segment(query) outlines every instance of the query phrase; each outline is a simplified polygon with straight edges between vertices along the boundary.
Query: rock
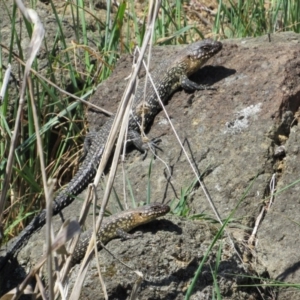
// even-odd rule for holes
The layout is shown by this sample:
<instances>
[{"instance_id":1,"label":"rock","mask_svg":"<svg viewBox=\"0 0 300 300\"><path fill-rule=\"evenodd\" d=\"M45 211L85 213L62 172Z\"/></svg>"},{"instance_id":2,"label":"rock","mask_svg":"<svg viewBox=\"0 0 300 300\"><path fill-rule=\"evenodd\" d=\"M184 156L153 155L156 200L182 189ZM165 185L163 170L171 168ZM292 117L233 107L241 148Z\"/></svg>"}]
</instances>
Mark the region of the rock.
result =
<instances>
[{"instance_id":1,"label":"rock","mask_svg":"<svg viewBox=\"0 0 300 300\"><path fill-rule=\"evenodd\" d=\"M244 239L249 234L260 211L268 201L269 184L274 173L277 179L278 189L298 181L297 162L298 148L297 144L299 97L299 44L300 36L290 32L272 35L270 43L267 37L240 39L225 41L223 50L208 62L206 66L194 76L194 80L218 86L218 91L198 91L190 95L184 91L175 93L166 108L175 128L200 174L204 174L204 183L222 219L226 219L234 209L233 221L246 227ZM297 211L298 205L297 193L298 185L296 184L277 196L273 205L266 215L258 232L258 247L254 250L255 256L265 267L270 272L271 278L296 283L300 282L300 272L296 270L299 259L297 243L297 224L298 220L293 211ZM162 111L156 118L149 134L150 138L163 135L160 146L164 151L158 153L160 159L153 160L151 171L151 199L162 201L178 200L182 188L186 189L196 179L174 136ZM120 99L126 84L125 78L130 74L131 57L122 58L112 76L98 89L91 102L114 112ZM135 151L127 156L125 169L136 199L146 199L149 166L152 156L141 162ZM195 185L188 200L191 213L202 214L215 218L202 189ZM165 56L175 49L157 49L151 61L154 66ZM91 113L87 115L92 129L97 128L102 121L97 114ZM116 180L115 188L120 197L123 190L123 176L120 168ZM293 290L285 297L286 292L279 292L278 299L283 299L297 298L297 291ZM277 157L276 148L286 146L286 154ZM167 166L173 175L170 180L166 180ZM278 241L277 247L273 241Z\"/></svg>"}]
</instances>

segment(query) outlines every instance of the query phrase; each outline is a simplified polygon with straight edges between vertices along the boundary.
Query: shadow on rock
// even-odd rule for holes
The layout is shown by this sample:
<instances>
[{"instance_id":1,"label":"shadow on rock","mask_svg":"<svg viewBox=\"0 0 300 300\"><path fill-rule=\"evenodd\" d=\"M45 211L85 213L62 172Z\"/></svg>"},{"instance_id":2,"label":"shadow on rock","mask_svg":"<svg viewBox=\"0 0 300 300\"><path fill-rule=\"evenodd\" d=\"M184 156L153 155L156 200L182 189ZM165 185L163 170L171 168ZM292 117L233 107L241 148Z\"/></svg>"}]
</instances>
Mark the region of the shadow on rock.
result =
<instances>
[{"instance_id":1,"label":"shadow on rock","mask_svg":"<svg viewBox=\"0 0 300 300\"><path fill-rule=\"evenodd\" d=\"M236 73L236 69L231 69L221 66L215 66L207 65L209 66L205 66L192 76L191 75L191 79L197 83L212 86L216 83Z\"/></svg>"}]
</instances>

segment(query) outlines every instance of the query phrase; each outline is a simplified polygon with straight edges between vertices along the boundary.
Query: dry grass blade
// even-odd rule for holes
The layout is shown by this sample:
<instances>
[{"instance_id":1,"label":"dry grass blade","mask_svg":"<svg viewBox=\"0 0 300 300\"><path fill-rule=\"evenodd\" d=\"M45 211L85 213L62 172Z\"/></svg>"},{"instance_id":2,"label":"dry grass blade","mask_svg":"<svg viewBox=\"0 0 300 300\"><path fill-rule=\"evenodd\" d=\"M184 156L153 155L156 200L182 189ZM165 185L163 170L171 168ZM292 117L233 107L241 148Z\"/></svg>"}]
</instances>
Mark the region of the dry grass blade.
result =
<instances>
[{"instance_id":1,"label":"dry grass blade","mask_svg":"<svg viewBox=\"0 0 300 300\"><path fill-rule=\"evenodd\" d=\"M46 244L47 264L47 269L49 284L49 298L53 300L53 287L52 266L52 261L51 240L51 231L52 211L53 192L55 181L50 179L49 184L49 188L50 189L46 188L48 192L47 191L48 196L46 199L46 207L47 211L46 218ZM42 157L40 157L40 159L42 167L43 167L43 162L44 164ZM37 138L38 144L39 142L40 136L38 134ZM46 169L42 169L44 174L46 177L45 170ZM36 133L38 133L38 127L36 127L37 131Z\"/></svg>"},{"instance_id":2,"label":"dry grass blade","mask_svg":"<svg viewBox=\"0 0 300 300\"><path fill-rule=\"evenodd\" d=\"M47 296L47 292L39 275L39 274L36 273L35 276L36 282L37 282L35 290L36 294L38 289L39 291L41 296L43 300L47 300L50 298L48 297Z\"/></svg>"},{"instance_id":3,"label":"dry grass blade","mask_svg":"<svg viewBox=\"0 0 300 300\"><path fill-rule=\"evenodd\" d=\"M72 253L73 253L77 243L79 239L79 236L76 236L71 242L68 248L70 254L71 254L64 265L64 267L61 271L61 273L59 277L58 276L59 280L63 285L65 282L66 278L68 275L70 269L71 257ZM79 230L81 225L83 225L85 220L88 213L88 209L90 205L90 201L93 188L93 184L90 184L88 188L88 192L82 207L79 219ZM55 286L54 292L57 293L57 287Z\"/></svg>"},{"instance_id":4,"label":"dry grass blade","mask_svg":"<svg viewBox=\"0 0 300 300\"><path fill-rule=\"evenodd\" d=\"M104 215L105 207L106 207L114 178L117 166L119 154L121 153L123 138L127 129L128 120L130 109L130 105L129 101L132 97L136 79L142 63L145 52L153 32L155 20L162 1L151 1L149 10L147 30L146 31L141 49L141 53L132 74L130 81L127 86L117 113L115 117L113 125L106 144L105 148L94 182L95 187L98 183L103 172L115 143L116 138L118 134L118 129L123 118L120 132L113 159L107 185L96 226L96 233L99 229ZM79 299L84 279L85 278L89 263L92 257L94 244L92 239L89 244L86 254L81 265L80 270L70 297L70 299Z\"/></svg>"},{"instance_id":5,"label":"dry grass blade","mask_svg":"<svg viewBox=\"0 0 300 300\"><path fill-rule=\"evenodd\" d=\"M2 86L0 92L0 101L2 104L3 99L5 95L6 91L9 81L11 70L11 64L8 64L7 71L6 69L5 73Z\"/></svg>"},{"instance_id":6,"label":"dry grass blade","mask_svg":"<svg viewBox=\"0 0 300 300\"><path fill-rule=\"evenodd\" d=\"M92 237L94 245L94 250L95 256L97 263L97 268L99 279L101 285L105 300L108 300L108 296L106 287L101 273L98 256L97 241L96 221L96 210L97 198L95 186L93 184L93 189L94 195L93 200L94 198L93 205L93 233Z\"/></svg>"},{"instance_id":7,"label":"dry grass blade","mask_svg":"<svg viewBox=\"0 0 300 300\"><path fill-rule=\"evenodd\" d=\"M15 125L10 147L9 152L6 168L6 175L4 179L0 202L0 223L2 223L3 208L5 207L6 197L9 186L14 158L14 151L16 147L18 134L19 134L19 125L21 122L21 114L23 109L24 101L24 97L25 91L27 84L27 80L31 67L32 63L36 56L40 48L42 41L44 37L44 29L42 24L39 19L37 14L34 10L30 9L26 9L24 5L21 0L16 0L16 3L26 19L30 22L34 24L33 31L29 46L28 58L25 67L24 78L21 89L19 103Z\"/></svg>"},{"instance_id":8,"label":"dry grass blade","mask_svg":"<svg viewBox=\"0 0 300 300\"><path fill-rule=\"evenodd\" d=\"M10 291L1 297L0 300L12 300L17 292L18 291L17 288L14 288L14 289ZM26 295L32 295L32 299L34 299L33 296L37 294L31 290L33 289L29 286L28 286L24 289L23 294Z\"/></svg>"},{"instance_id":9,"label":"dry grass blade","mask_svg":"<svg viewBox=\"0 0 300 300\"><path fill-rule=\"evenodd\" d=\"M77 100L81 102L87 106L92 108L96 110L97 111L102 112L110 116L114 114L104 109L85 100L73 94L66 91L55 84L44 76L40 74L35 70L31 68L30 70L32 74L33 74L44 81L48 84L53 87L59 91L63 94L73 99ZM19 57L16 53L12 52L12 56L22 65L27 65ZM0 43L0 47L7 53L10 53L10 50L4 45ZM92 90L88 93L91 94L95 90ZM95 91L97 88L96 86Z\"/></svg>"},{"instance_id":10,"label":"dry grass blade","mask_svg":"<svg viewBox=\"0 0 300 300\"><path fill-rule=\"evenodd\" d=\"M67 240L68 241L76 235L78 235L80 232L80 227L79 223L75 220L67 220L63 225L59 233L58 233L51 246L51 251L57 251L59 252L62 246L66 244Z\"/></svg>"},{"instance_id":11,"label":"dry grass blade","mask_svg":"<svg viewBox=\"0 0 300 300\"><path fill-rule=\"evenodd\" d=\"M76 221L68 221L64 223L62 228L54 240L51 246L51 252L54 251L61 251L61 249L66 243L68 241L76 235L80 234L80 227L78 222ZM27 288L28 284L32 277L36 275L39 270L46 261L48 256L47 252L37 263L34 268L33 267L24 280L20 285L19 287L12 290L5 294L0 300L5 299L11 299L15 300L19 298L24 292ZM10 298L2 298L6 296L9 297L10 295Z\"/></svg>"},{"instance_id":12,"label":"dry grass blade","mask_svg":"<svg viewBox=\"0 0 300 300\"><path fill-rule=\"evenodd\" d=\"M134 272L136 273L138 277L135 283L134 284L131 295L130 296L130 300L135 300L139 298L137 298L138 296L138 292L139 288L142 283L144 278L142 273L137 271Z\"/></svg>"},{"instance_id":13,"label":"dry grass blade","mask_svg":"<svg viewBox=\"0 0 300 300\"><path fill-rule=\"evenodd\" d=\"M144 62L144 67L146 71L146 75L149 79L157 96L157 98L161 105L163 111L179 144L186 158L202 189L205 195L207 200L213 211L219 223L223 226L223 222L222 221L219 213L204 183L201 179L199 174L191 161L191 160L181 141L171 120L159 95L158 91L154 83L150 73L149 70L149 66L147 66ZM233 239L231 235L225 227L225 231L229 239L232 246L240 260L243 261L238 252L235 246Z\"/></svg>"}]
</instances>

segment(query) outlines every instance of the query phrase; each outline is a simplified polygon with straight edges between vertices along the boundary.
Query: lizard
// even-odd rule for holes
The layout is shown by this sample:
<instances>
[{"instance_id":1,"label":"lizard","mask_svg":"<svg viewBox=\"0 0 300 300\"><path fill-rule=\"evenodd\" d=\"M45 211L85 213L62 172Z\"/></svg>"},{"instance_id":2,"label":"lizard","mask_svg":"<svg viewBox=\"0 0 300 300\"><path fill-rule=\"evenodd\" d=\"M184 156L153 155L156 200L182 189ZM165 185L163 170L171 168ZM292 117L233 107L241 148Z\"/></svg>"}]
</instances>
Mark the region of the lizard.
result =
<instances>
[{"instance_id":1,"label":"lizard","mask_svg":"<svg viewBox=\"0 0 300 300\"><path fill-rule=\"evenodd\" d=\"M98 250L102 249L102 244L106 244L111 240L117 237L125 239L133 238L133 234L128 234L128 232L137 227L143 224L148 223L166 214L170 211L170 207L168 205L160 203L152 203L147 205L123 211L106 218L104 220L99 231L97 233L96 237ZM71 267L80 262L84 256L93 233L93 230L88 230L82 233L72 255L71 263Z\"/></svg>"},{"instance_id":2,"label":"lizard","mask_svg":"<svg viewBox=\"0 0 300 300\"><path fill-rule=\"evenodd\" d=\"M167 214L170 210L170 206L162 203L150 203L150 204L126 210L105 218L104 219L99 230L96 235L97 250L101 250L104 244L106 244L113 239L119 237L123 239L129 239L136 238L138 235L129 234L128 232L139 226L150 222L158 218ZM93 234L93 230L91 229L81 233L80 238L71 256L70 268L72 268L82 260L85 255L90 240ZM16 292L19 297L23 292L22 288ZM31 278L35 272L28 274ZM37 262L38 268L42 265ZM44 263L44 258L41 259L42 263ZM47 287L46 289L46 295L48 292Z\"/></svg>"},{"instance_id":3,"label":"lizard","mask_svg":"<svg viewBox=\"0 0 300 300\"><path fill-rule=\"evenodd\" d=\"M200 69L206 61L217 53L222 49L222 42L206 39L191 44L169 58L158 64L151 74L152 78L162 102L166 103L168 99L174 92L180 88L190 91L198 90L213 89L205 85L198 84L190 80L189 77ZM115 117L111 117L100 129L89 138L89 146L83 161L75 175L67 185L58 195L54 200L53 207L53 215L60 213L64 208L72 203L75 197L83 191L93 179L102 156L105 144ZM140 124L143 124L143 129L150 125L157 113L162 109L156 93L148 79L145 93L145 81L141 80L136 90L128 124L128 138L140 152L146 153L151 145L144 142L140 134L141 130ZM28 240L33 233L44 225L46 221L46 209L43 209L39 214L35 216L9 247L5 256L0 260L0 270L9 261Z\"/></svg>"}]
</instances>

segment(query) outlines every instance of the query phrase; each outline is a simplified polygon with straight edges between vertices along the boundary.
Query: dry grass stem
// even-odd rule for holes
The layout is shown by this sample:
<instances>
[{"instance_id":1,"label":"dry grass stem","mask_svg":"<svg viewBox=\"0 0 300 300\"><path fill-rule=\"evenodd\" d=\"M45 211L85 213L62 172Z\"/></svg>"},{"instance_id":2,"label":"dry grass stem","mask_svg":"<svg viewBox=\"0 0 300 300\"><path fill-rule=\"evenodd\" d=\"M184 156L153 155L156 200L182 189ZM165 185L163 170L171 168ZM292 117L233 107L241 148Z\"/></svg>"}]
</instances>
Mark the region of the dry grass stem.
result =
<instances>
[{"instance_id":1,"label":"dry grass stem","mask_svg":"<svg viewBox=\"0 0 300 300\"><path fill-rule=\"evenodd\" d=\"M104 109L81 98L76 96L77 95L72 94L61 88L45 77L32 68L30 68L30 72L50 85L63 94L84 104L89 107L94 109L97 111L102 112L112 117L113 113ZM0 47L7 53L11 53L15 60L16 59L21 65L25 66L26 64L23 60L19 58L19 57L16 53L12 52L4 45L0 43ZM100 84L99 85L89 91L85 96L87 97L93 93L98 88Z\"/></svg>"},{"instance_id":2,"label":"dry grass stem","mask_svg":"<svg viewBox=\"0 0 300 300\"><path fill-rule=\"evenodd\" d=\"M144 278L142 273L137 271L136 272L136 273L138 277L135 283L134 284L130 297L130 300L134 300L138 299L138 295L139 287L140 287L142 283Z\"/></svg>"},{"instance_id":3,"label":"dry grass stem","mask_svg":"<svg viewBox=\"0 0 300 300\"><path fill-rule=\"evenodd\" d=\"M94 199L93 204L93 231L92 238L94 241L94 248L96 263L99 279L105 299L108 300L108 296L106 287L101 273L99 262L98 252L97 241L96 219L96 214L97 198L95 186L93 186L94 197L92 198Z\"/></svg>"},{"instance_id":4,"label":"dry grass stem","mask_svg":"<svg viewBox=\"0 0 300 300\"><path fill-rule=\"evenodd\" d=\"M70 265L72 257L72 253L73 253L76 247L78 240L79 242L80 235L76 235L70 243L67 251L70 255L67 259L60 273L60 276L58 277L59 281L60 282L64 285L70 270ZM83 225L87 216L89 207L90 205L90 201L93 199L92 194L94 195L94 193L92 193L93 189L93 184L89 184L87 194L80 213L79 222L78 220L79 231L80 233L80 226L84 226ZM58 286L56 285L54 291L56 295L57 291Z\"/></svg>"},{"instance_id":5,"label":"dry grass stem","mask_svg":"<svg viewBox=\"0 0 300 300\"><path fill-rule=\"evenodd\" d=\"M256 219L254 227L252 231L251 235L248 240L248 245L255 245L255 242L257 233L259 226L263 219L263 218L267 212L270 208L273 203L274 199L274 194L276 190L276 174L273 174L269 184L270 192L270 200L268 206L263 206L260 213Z\"/></svg>"},{"instance_id":6,"label":"dry grass stem","mask_svg":"<svg viewBox=\"0 0 300 300\"><path fill-rule=\"evenodd\" d=\"M178 135L175 128L172 123L170 119L163 103L160 97L156 87L154 83L150 74L149 69L145 63L144 62L144 67L146 71L146 76L149 76L149 79L154 89L161 106L176 138L186 158L202 189L206 197L206 198L210 205L219 223L223 226L223 223L217 209L210 196L208 191L205 186L203 181L201 180L200 176L191 161ZM242 263L243 261L238 252L236 248L232 237L230 233L225 228L224 230L226 233L229 239L232 246Z\"/></svg>"},{"instance_id":7,"label":"dry grass stem","mask_svg":"<svg viewBox=\"0 0 300 300\"><path fill-rule=\"evenodd\" d=\"M58 234L52 243L50 252L57 251L63 247L65 243L76 235L80 234L80 227L77 221L66 221L63 226L63 228ZM47 260L48 254L46 253L36 264L30 271L19 287L12 290L2 297L12 295L12 300L19 299L19 298L27 287L30 281L34 276L38 277L37 273ZM41 292L43 295L43 286L39 284L39 281L37 280L38 285Z\"/></svg>"},{"instance_id":8,"label":"dry grass stem","mask_svg":"<svg viewBox=\"0 0 300 300\"><path fill-rule=\"evenodd\" d=\"M8 66L5 72L5 74L3 80L2 86L0 92L0 102L2 103L4 97L6 92L10 77L11 71L11 64L8 64Z\"/></svg>"},{"instance_id":9,"label":"dry grass stem","mask_svg":"<svg viewBox=\"0 0 300 300\"><path fill-rule=\"evenodd\" d=\"M154 28L154 23L161 3L160 1L152 2L149 5L149 12L147 28L144 38L140 56L139 57L131 78L128 84L117 112L105 148L93 185L97 186L99 182L100 178L104 171L104 169L110 156L118 134L118 129L122 119L123 120L113 159L106 189L104 195L96 227L97 232L99 230L104 214L105 209L107 204L118 162L118 158L122 147L123 138L126 130L127 130L128 120L130 109L130 99L135 86L135 80L142 64L143 57L149 42L152 35L152 31ZM79 299L80 293L83 283L83 278L85 278L89 262L92 256L91 254L93 250L93 240L89 244L86 254L81 265L80 270L70 297L72 299Z\"/></svg>"},{"instance_id":10,"label":"dry grass stem","mask_svg":"<svg viewBox=\"0 0 300 300\"><path fill-rule=\"evenodd\" d=\"M28 58L25 67L24 75L24 79L22 83L20 94L19 104L13 134L9 151L5 173L5 177L3 182L3 186L0 201L0 223L2 223L2 217L5 204L7 198L7 194L11 177L14 158L14 153L17 143L17 139L19 132L19 126L21 123L21 115L23 110L24 100L24 96L27 84L27 79L33 62L40 48L44 35L44 29L35 11L31 9L26 9L21 0L16 0L16 3L26 19L30 22L34 24L33 31L29 46Z\"/></svg>"}]
</instances>

